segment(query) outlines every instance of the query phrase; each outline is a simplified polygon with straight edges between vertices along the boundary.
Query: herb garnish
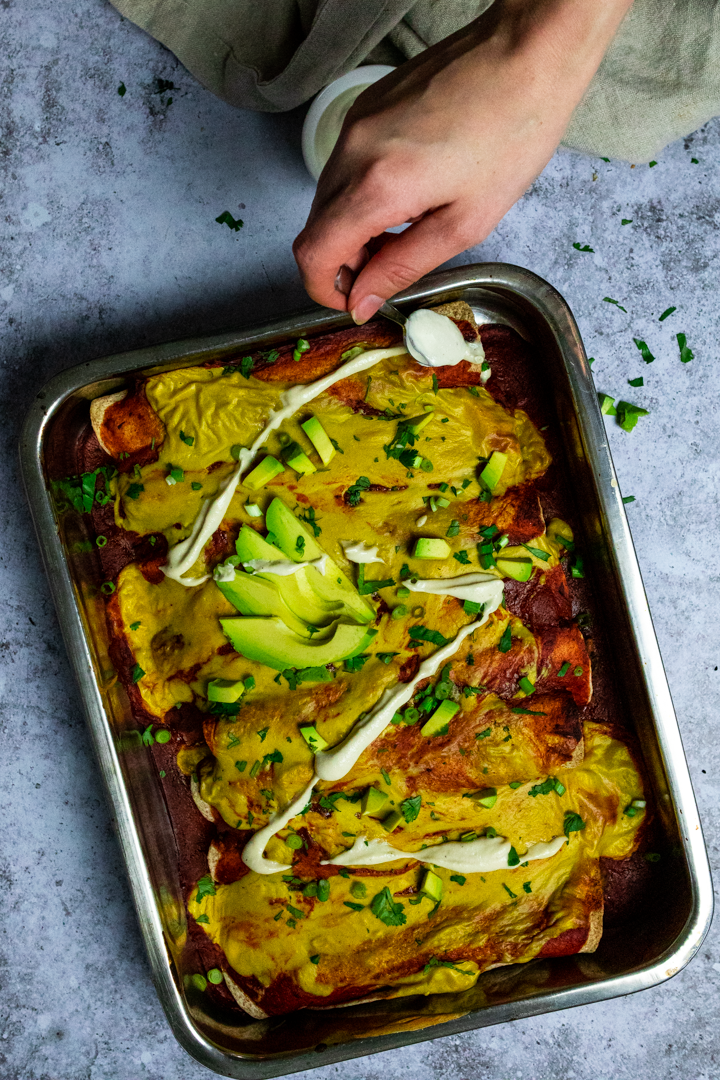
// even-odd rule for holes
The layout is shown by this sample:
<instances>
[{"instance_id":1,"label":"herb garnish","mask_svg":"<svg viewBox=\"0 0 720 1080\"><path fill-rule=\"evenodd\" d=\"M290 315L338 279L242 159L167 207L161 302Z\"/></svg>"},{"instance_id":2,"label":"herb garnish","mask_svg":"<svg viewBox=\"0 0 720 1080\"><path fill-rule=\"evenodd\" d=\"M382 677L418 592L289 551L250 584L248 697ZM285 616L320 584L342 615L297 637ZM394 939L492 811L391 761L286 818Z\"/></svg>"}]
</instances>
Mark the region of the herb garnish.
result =
<instances>
[{"instance_id":1,"label":"herb garnish","mask_svg":"<svg viewBox=\"0 0 720 1080\"><path fill-rule=\"evenodd\" d=\"M636 346L641 353L643 360L647 363L653 362L655 358L644 341L640 339L632 338Z\"/></svg>"},{"instance_id":2,"label":"herb garnish","mask_svg":"<svg viewBox=\"0 0 720 1080\"><path fill-rule=\"evenodd\" d=\"M430 642L438 646L443 646L449 643L450 639L446 638L438 631L429 629L423 625L418 625L410 628L409 635L413 642L425 641Z\"/></svg>"},{"instance_id":3,"label":"herb garnish","mask_svg":"<svg viewBox=\"0 0 720 1080\"><path fill-rule=\"evenodd\" d=\"M658 321L663 321L677 310L677 306L672 306L663 311L663 312L659 317Z\"/></svg>"},{"instance_id":4,"label":"herb garnish","mask_svg":"<svg viewBox=\"0 0 720 1080\"><path fill-rule=\"evenodd\" d=\"M371 483L368 477L364 476L360 476L345 492L345 500L348 505L352 507L357 507L361 500L362 493L367 491L370 487Z\"/></svg>"},{"instance_id":5,"label":"herb garnish","mask_svg":"<svg viewBox=\"0 0 720 1080\"><path fill-rule=\"evenodd\" d=\"M563 831L569 841L571 831L572 832L577 832L585 829L586 824L578 814L571 811L566 811L564 821Z\"/></svg>"},{"instance_id":6,"label":"herb garnish","mask_svg":"<svg viewBox=\"0 0 720 1080\"><path fill-rule=\"evenodd\" d=\"M682 363L687 363L694 359L694 354L691 349L687 345L686 340L686 336L683 332L676 335L680 353L680 358Z\"/></svg>"},{"instance_id":7,"label":"herb garnish","mask_svg":"<svg viewBox=\"0 0 720 1080\"><path fill-rule=\"evenodd\" d=\"M241 219L234 219L229 211L225 211L215 218L215 221L220 224L227 224L231 230L238 232L244 223Z\"/></svg>"},{"instance_id":8,"label":"herb garnish","mask_svg":"<svg viewBox=\"0 0 720 1080\"><path fill-rule=\"evenodd\" d=\"M216 895L216 889L212 877L209 875L205 875L197 882L197 889L196 902L199 902L207 896L212 896Z\"/></svg>"},{"instance_id":9,"label":"herb garnish","mask_svg":"<svg viewBox=\"0 0 720 1080\"><path fill-rule=\"evenodd\" d=\"M403 905L394 901L389 888L386 886L375 896L370 905L370 909L375 916L387 926L403 926L406 922ZM355 906L346 902L347 906Z\"/></svg>"}]
</instances>

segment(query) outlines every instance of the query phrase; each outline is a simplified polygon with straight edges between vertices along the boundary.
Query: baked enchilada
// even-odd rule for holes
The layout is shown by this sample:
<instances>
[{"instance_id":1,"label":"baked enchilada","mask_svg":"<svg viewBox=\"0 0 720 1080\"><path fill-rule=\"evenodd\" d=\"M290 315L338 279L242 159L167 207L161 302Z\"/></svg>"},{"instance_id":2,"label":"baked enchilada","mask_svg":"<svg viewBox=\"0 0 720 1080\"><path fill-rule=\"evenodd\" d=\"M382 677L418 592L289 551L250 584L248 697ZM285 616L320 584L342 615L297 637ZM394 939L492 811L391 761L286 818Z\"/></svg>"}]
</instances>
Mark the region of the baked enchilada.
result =
<instances>
[{"instance_id":1,"label":"baked enchilada","mask_svg":"<svg viewBox=\"0 0 720 1080\"><path fill-rule=\"evenodd\" d=\"M597 629L551 411L537 365L525 344L506 326L476 328L469 307L447 309L468 344L467 357L453 366L423 367L408 354L392 329L377 323L205 365L154 374L91 404L88 436L74 452L74 474L54 484L58 500L92 515L100 589L112 638L111 655L145 742L157 760L181 855L188 914L188 963L197 987L258 1017L379 997L464 990L490 967L596 949L609 889L637 877L650 817L639 759L618 707Z\"/></svg>"}]
</instances>

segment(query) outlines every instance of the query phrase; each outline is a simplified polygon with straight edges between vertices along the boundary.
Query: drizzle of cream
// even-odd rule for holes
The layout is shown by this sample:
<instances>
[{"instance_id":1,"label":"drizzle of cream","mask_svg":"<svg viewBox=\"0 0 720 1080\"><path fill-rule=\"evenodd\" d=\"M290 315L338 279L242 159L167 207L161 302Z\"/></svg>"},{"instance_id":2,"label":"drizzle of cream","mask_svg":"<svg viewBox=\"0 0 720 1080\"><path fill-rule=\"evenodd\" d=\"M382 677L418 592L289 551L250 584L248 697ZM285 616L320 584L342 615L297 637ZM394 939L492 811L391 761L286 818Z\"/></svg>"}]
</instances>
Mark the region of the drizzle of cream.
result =
<instances>
[{"instance_id":1,"label":"drizzle of cream","mask_svg":"<svg viewBox=\"0 0 720 1080\"><path fill-rule=\"evenodd\" d=\"M409 682L384 691L378 702L362 722L356 723L344 740L329 750L316 754L316 772L319 779L328 782L336 782L344 777L353 767L362 753L382 732L389 723L394 713L411 699L419 683L435 674L445 661L453 655L465 637L480 627L489 616L489 612L480 619L462 628L455 638L422 662L415 677Z\"/></svg>"},{"instance_id":2,"label":"drizzle of cream","mask_svg":"<svg viewBox=\"0 0 720 1080\"><path fill-rule=\"evenodd\" d=\"M463 601L467 600L484 604L488 615L496 610L503 603L503 580L492 575L476 572L449 578L407 580L403 583L410 591L443 596L452 596Z\"/></svg>"},{"instance_id":3,"label":"drizzle of cream","mask_svg":"<svg viewBox=\"0 0 720 1080\"><path fill-rule=\"evenodd\" d=\"M255 573L272 574L279 576L290 576L307 567L315 567L321 575L325 575L328 556L325 554L318 558L310 561L293 562L288 560L276 560L252 559L243 563L243 567L250 567Z\"/></svg>"},{"instance_id":4,"label":"drizzle of cream","mask_svg":"<svg viewBox=\"0 0 720 1080\"><path fill-rule=\"evenodd\" d=\"M271 874L281 872L286 872L291 869L291 864L282 864L264 857L264 850L268 842L276 833L285 828L289 821L304 809L310 799L316 778L313 779L305 789L282 810L273 815L266 826L255 832L242 851L242 859L251 871L261 874Z\"/></svg>"},{"instance_id":5,"label":"drizzle of cream","mask_svg":"<svg viewBox=\"0 0 720 1080\"><path fill-rule=\"evenodd\" d=\"M340 541L345 556L349 561L360 564L384 563L384 560L378 556L378 546L369 546L361 541Z\"/></svg>"},{"instance_id":6,"label":"drizzle of cream","mask_svg":"<svg viewBox=\"0 0 720 1080\"><path fill-rule=\"evenodd\" d=\"M170 550L166 565L162 567L165 575L189 587L200 585L208 580L209 574L199 578L184 577L200 556L210 538L222 522L241 479L272 432L293 415L299 409L328 389L336 382L353 375L387 358L401 355L407 351L404 345L392 348L368 350L360 354L326 376L309 384L292 387L279 395L283 407L270 413L265 426L249 448L243 448L240 452L236 469L221 485L217 495L203 504L189 536Z\"/></svg>"},{"instance_id":7,"label":"drizzle of cream","mask_svg":"<svg viewBox=\"0 0 720 1080\"><path fill-rule=\"evenodd\" d=\"M473 841L465 842L450 841L415 852L401 851L382 839L367 840L364 836L359 836L351 847L329 860L323 860L323 864L347 866L371 866L402 860L434 865L463 874L489 872L508 868L508 858L511 847L510 841L500 837L481 837ZM563 835L546 842L536 843L518 857L522 862L538 860L553 857L567 840Z\"/></svg>"}]
</instances>

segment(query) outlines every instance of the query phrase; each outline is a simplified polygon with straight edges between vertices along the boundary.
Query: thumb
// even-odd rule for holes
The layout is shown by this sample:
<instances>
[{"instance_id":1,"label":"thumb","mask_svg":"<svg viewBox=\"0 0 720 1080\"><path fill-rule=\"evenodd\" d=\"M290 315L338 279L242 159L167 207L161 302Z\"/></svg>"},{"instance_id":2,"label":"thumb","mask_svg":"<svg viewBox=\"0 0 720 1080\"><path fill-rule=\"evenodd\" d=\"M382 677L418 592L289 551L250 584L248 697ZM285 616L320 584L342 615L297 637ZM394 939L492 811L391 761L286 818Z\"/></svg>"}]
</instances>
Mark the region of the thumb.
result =
<instances>
[{"instance_id":1,"label":"thumb","mask_svg":"<svg viewBox=\"0 0 720 1080\"><path fill-rule=\"evenodd\" d=\"M348 307L356 323L361 324L369 320L384 302L416 281L425 274L479 240L483 236L476 236L469 226L468 220L459 213L457 206L446 206L427 214L400 234L386 234L386 241L367 263L355 280L348 299Z\"/></svg>"}]
</instances>

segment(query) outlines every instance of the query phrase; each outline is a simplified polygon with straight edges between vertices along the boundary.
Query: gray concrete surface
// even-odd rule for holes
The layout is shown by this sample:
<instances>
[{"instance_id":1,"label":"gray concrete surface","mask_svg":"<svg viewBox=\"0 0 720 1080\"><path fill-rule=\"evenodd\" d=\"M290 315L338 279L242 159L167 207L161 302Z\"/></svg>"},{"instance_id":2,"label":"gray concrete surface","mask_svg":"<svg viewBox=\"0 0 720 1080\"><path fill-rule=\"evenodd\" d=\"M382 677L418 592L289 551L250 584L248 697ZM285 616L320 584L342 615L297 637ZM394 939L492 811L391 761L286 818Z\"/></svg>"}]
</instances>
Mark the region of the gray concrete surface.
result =
<instances>
[{"instance_id":1,"label":"gray concrete surface","mask_svg":"<svg viewBox=\"0 0 720 1080\"><path fill-rule=\"evenodd\" d=\"M100 0L51 5L49 0L0 0L0 161L0 312L2 365L0 611L1 908L0 1079L5 1080L194 1080L211 1076L176 1045L154 994L96 767L51 605L15 464L18 427L25 405L44 379L84 358L238 325L305 304L289 248L313 196L298 149L302 114L270 117L235 112L198 86L170 55ZM631 435L609 422L611 442L624 493L637 496L629 515L693 775L712 862L717 866L720 816L717 700L720 694L719 488L720 318L718 301L720 122L669 148L652 170L560 153L491 237L457 261L500 260L525 265L550 280L569 299L595 364L597 388L651 409ZM354 1080L665 1080L710 1080L720 1076L720 943L714 930L689 968L662 987L627 998L485 1030L317 1071L318 1078ZM245 220L238 234L213 221L224 209ZM675 335L684 331L696 359L681 365ZM658 359L647 368L632 342L643 337ZM156 79L172 80L176 89L159 95ZM627 379L643 374L646 387L629 389ZM657 316L672 304L678 312L661 324ZM575 241L592 246L595 253L577 253ZM628 310L602 302L609 295Z\"/></svg>"}]
</instances>

